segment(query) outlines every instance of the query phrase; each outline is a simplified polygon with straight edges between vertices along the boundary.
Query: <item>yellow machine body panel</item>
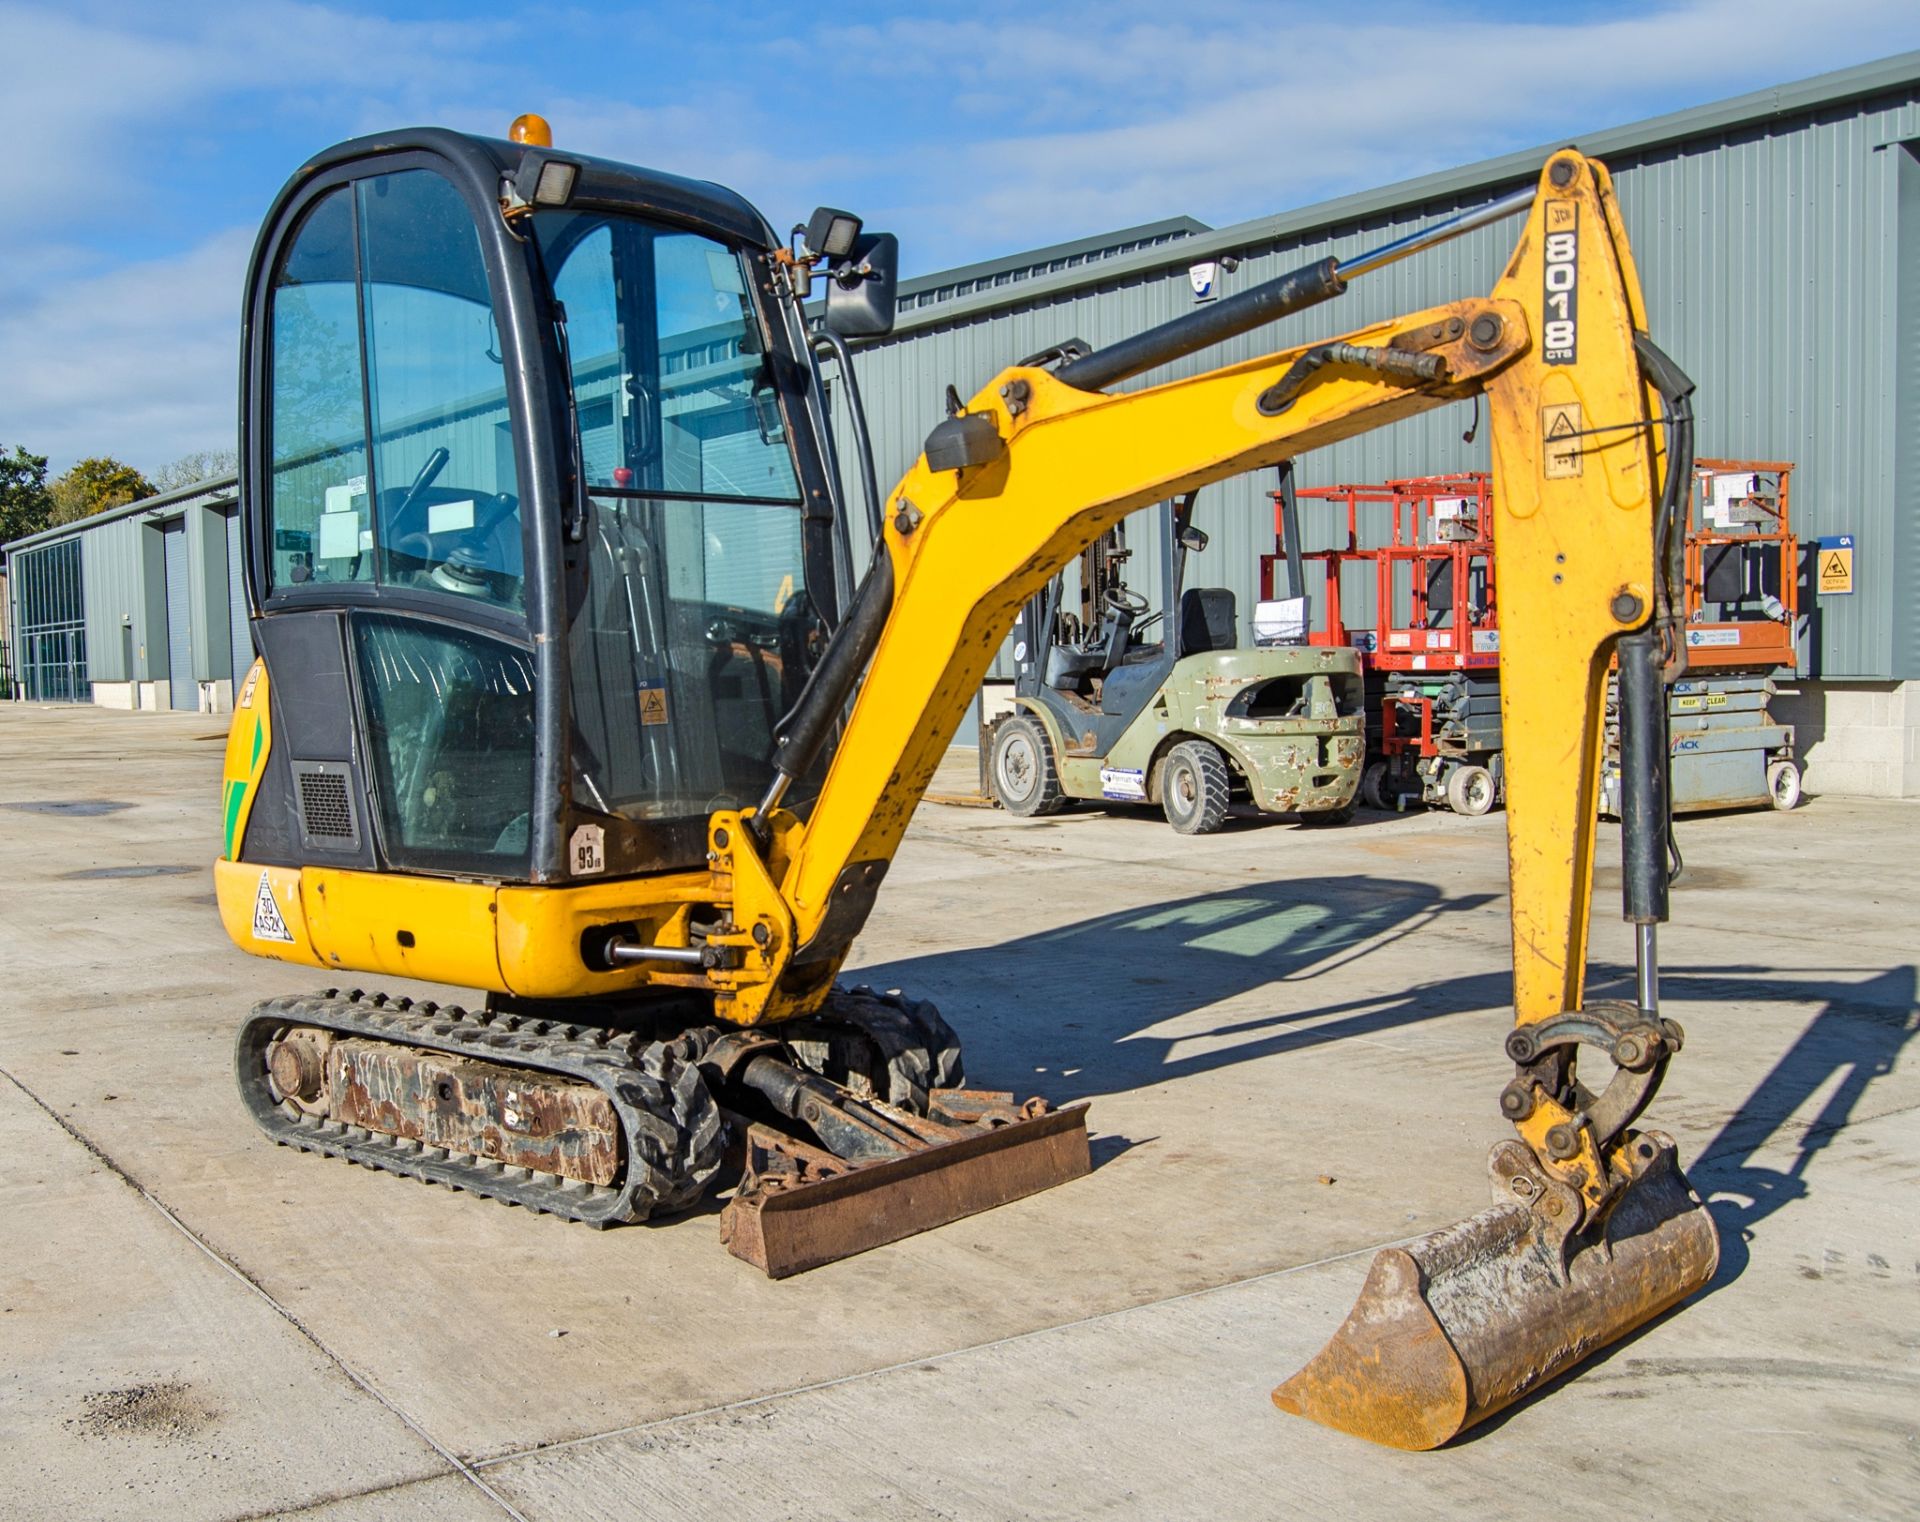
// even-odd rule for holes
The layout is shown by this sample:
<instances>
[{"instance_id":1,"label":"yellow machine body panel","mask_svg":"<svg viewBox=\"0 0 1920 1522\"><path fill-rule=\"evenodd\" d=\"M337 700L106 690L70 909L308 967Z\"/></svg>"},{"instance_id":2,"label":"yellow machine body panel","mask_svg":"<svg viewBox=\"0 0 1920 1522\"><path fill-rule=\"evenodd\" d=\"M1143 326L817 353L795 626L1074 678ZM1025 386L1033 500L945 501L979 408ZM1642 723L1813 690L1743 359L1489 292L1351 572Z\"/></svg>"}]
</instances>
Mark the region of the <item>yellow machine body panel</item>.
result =
<instances>
[{"instance_id":1,"label":"yellow machine body panel","mask_svg":"<svg viewBox=\"0 0 1920 1522\"><path fill-rule=\"evenodd\" d=\"M662 977L658 971L630 968L596 971L582 963L581 937L613 921L637 922L655 944L687 944L690 907L711 900L713 884L705 874L681 874L646 880L647 908L636 909L636 883L623 881L550 888L313 867L290 868L221 861L215 864L215 884L222 922L234 944L255 955L332 970L381 973L530 998L583 998L643 986ZM262 893L271 893L279 919L263 911Z\"/></svg>"},{"instance_id":2,"label":"yellow machine body panel","mask_svg":"<svg viewBox=\"0 0 1920 1522\"><path fill-rule=\"evenodd\" d=\"M224 755L222 789L223 842L222 861L236 862L272 742L268 675L264 661L256 658L238 691Z\"/></svg>"}]
</instances>

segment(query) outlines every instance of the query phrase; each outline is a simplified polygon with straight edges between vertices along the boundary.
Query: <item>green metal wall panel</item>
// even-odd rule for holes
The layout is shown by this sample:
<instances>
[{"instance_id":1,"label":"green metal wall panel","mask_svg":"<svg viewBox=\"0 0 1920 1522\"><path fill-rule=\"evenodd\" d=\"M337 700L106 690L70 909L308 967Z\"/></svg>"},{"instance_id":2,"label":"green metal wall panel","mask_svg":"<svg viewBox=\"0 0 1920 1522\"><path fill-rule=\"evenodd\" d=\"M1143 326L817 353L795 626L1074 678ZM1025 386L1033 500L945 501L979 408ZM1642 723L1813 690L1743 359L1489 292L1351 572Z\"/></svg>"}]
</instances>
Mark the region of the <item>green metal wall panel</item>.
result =
<instances>
[{"instance_id":1,"label":"green metal wall panel","mask_svg":"<svg viewBox=\"0 0 1920 1522\"><path fill-rule=\"evenodd\" d=\"M1912 652L1895 658L1895 610L1912 608L1914 572L1899 570L1899 525L1914 523L1913 471L1896 467L1896 440L1914 426L1895 411L1901 278L1920 264L1920 243L1900 228L1901 141L1920 135L1920 56L1903 61L1907 79L1874 95L1741 120L1706 107L1693 134L1634 148L1631 128L1596 140L1614 173L1658 340L1698 380L1701 454L1792 459L1797 526L1803 537L1851 531L1860 545L1855 596L1818 600L1811 676L1878 679L1912 670ZM1060 276L994 307L968 297L950 319L923 307L895 337L862 349L857 360L884 490L915 458L950 381L966 396L1017 359L1074 336L1100 347L1194 307L1185 263L1150 263L1235 249L1243 263L1220 283L1225 295L1329 254L1349 258L1529 180L1545 153L1413 182L1401 202L1341 219L1333 202L1323 223L1308 212L1185 239L1170 249L1092 265L1079 286ZM1357 282L1345 297L1131 384L1149 383L1295 344L1491 287L1513 246L1517 217ZM1463 443L1472 408L1464 403L1301 459L1302 486L1488 468L1486 433ZM1261 552L1272 549L1271 479L1243 479L1210 489L1199 520L1215 538L1199 575L1235 589L1244 625L1250 622ZM1337 524L1308 518L1308 542L1331 542ZM1146 535L1138 536L1141 581L1154 574ZM1291 225L1282 236L1250 241L1282 219ZM1004 648L996 674L1011 675Z\"/></svg>"},{"instance_id":2,"label":"green metal wall panel","mask_svg":"<svg viewBox=\"0 0 1920 1522\"><path fill-rule=\"evenodd\" d=\"M1920 145L1910 142L1900 147L1895 168L1898 186L1898 328L1896 339L1894 482L1894 542L1892 586L1891 676L1903 680L1920 679Z\"/></svg>"}]
</instances>

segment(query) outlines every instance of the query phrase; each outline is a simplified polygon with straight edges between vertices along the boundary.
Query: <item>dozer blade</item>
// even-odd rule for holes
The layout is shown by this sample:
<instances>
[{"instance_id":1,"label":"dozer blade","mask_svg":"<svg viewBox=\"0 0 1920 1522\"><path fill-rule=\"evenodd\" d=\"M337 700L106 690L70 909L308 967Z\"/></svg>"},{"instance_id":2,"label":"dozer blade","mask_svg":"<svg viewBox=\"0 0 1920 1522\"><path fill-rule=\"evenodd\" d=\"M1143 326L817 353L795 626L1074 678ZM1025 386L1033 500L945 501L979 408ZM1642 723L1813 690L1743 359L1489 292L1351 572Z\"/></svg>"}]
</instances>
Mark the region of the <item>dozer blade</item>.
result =
<instances>
[{"instance_id":1,"label":"dozer blade","mask_svg":"<svg viewBox=\"0 0 1920 1522\"><path fill-rule=\"evenodd\" d=\"M1091 1166L1083 1105L1053 1111L1032 1100L1021 1117L998 1123L924 1126L926 1141L899 1157L853 1164L759 1125L748 1133L748 1165L743 1184L722 1215L722 1238L729 1250L777 1280L1015 1201L1086 1175ZM934 1116L942 1117L941 1103L977 1097L952 1091L935 1091ZM944 1118L964 1121L965 1115L949 1111Z\"/></svg>"},{"instance_id":2,"label":"dozer blade","mask_svg":"<svg viewBox=\"0 0 1920 1522\"><path fill-rule=\"evenodd\" d=\"M1565 1236L1547 1214L1556 1200L1570 1219L1576 1196L1543 1190L1535 1204L1515 1203L1511 1187L1496 1190L1503 1202L1459 1224L1378 1254L1356 1304L1326 1347L1272 1395L1279 1408L1385 1445L1412 1450L1431 1450L1515 1402L1705 1286L1718 1264L1718 1237L1710 1215L1679 1169L1670 1138L1647 1131L1635 1143L1647 1163L1617 1201L1596 1241ZM1509 1141L1494 1148L1496 1183L1510 1186L1524 1149Z\"/></svg>"}]
</instances>

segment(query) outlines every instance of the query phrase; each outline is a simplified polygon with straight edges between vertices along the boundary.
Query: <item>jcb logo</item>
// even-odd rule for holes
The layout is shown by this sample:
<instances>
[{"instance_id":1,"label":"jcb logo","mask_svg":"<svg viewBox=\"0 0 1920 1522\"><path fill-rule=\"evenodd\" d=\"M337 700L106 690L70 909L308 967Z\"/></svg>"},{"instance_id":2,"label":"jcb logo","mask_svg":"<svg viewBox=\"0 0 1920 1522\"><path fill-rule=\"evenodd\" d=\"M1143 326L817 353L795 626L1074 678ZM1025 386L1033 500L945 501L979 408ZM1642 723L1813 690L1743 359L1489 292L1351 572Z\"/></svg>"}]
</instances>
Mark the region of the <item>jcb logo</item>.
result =
<instances>
[{"instance_id":1,"label":"jcb logo","mask_svg":"<svg viewBox=\"0 0 1920 1522\"><path fill-rule=\"evenodd\" d=\"M1546 317L1542 338L1544 363L1558 365L1576 362L1577 334L1578 205L1567 202L1550 202L1546 208L1544 262L1544 308Z\"/></svg>"}]
</instances>

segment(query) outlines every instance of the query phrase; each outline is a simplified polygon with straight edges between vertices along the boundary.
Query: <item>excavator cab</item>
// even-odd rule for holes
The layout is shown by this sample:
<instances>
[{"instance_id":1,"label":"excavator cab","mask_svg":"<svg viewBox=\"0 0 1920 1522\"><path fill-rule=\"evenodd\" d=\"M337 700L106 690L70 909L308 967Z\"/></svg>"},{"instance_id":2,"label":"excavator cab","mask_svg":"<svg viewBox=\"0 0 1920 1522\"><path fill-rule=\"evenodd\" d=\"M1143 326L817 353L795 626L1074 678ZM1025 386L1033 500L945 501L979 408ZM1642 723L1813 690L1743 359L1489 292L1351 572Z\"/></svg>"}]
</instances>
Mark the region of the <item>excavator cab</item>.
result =
<instances>
[{"instance_id":1,"label":"excavator cab","mask_svg":"<svg viewBox=\"0 0 1920 1522\"><path fill-rule=\"evenodd\" d=\"M540 882L700 866L712 810L746 805L764 786L778 719L792 708L836 618L833 519L823 421L805 334L773 289L778 239L746 202L718 188L532 147L430 131L345 144L309 164L272 211L255 253L248 305L244 450L259 646L276 683L301 697L274 715L282 730L252 809L252 860ZM792 791L787 806L804 815L818 768Z\"/></svg>"}]
</instances>

